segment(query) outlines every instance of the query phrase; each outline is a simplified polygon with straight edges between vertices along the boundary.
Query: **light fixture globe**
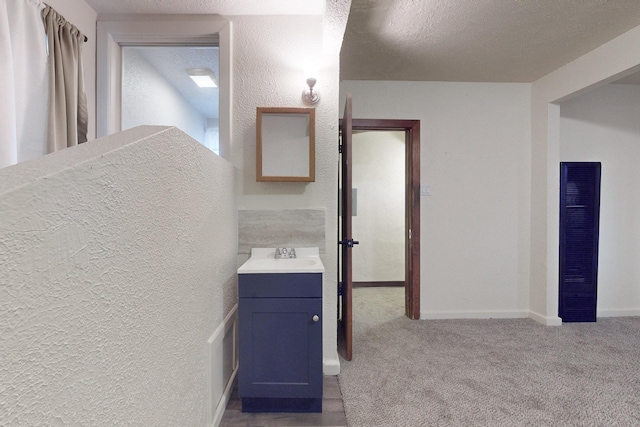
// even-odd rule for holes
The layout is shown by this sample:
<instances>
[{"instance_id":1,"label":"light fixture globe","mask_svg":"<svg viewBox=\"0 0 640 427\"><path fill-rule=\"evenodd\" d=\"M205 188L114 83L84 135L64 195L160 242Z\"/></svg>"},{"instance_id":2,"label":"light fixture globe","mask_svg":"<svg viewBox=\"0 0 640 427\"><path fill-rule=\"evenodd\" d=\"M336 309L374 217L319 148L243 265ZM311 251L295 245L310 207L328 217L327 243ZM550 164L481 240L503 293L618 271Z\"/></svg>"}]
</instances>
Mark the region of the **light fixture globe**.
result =
<instances>
[{"instance_id":1,"label":"light fixture globe","mask_svg":"<svg viewBox=\"0 0 640 427\"><path fill-rule=\"evenodd\" d=\"M307 78L306 82L309 88L304 89L302 93L302 99L305 104L310 105L316 104L320 100L320 95L318 91L313 89L316 83L316 78Z\"/></svg>"}]
</instances>

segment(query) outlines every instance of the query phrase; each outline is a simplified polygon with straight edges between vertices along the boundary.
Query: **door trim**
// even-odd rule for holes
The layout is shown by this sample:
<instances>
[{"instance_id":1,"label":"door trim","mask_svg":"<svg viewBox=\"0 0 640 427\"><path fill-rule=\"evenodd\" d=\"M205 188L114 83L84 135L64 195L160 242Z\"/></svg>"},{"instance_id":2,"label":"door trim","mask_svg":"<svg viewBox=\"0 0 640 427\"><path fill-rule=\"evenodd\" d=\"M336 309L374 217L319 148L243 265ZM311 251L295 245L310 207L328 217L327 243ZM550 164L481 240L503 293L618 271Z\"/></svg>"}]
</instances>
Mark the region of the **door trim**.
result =
<instances>
[{"instance_id":1,"label":"door trim","mask_svg":"<svg viewBox=\"0 0 640 427\"><path fill-rule=\"evenodd\" d=\"M96 55L96 137L100 138L121 131L122 46L175 46L219 45L220 61L219 91L220 155L228 159L230 155L231 125L231 76L232 58L231 54L232 22L219 15L205 14L207 15L108 15L105 20L97 20Z\"/></svg>"},{"instance_id":2,"label":"door trim","mask_svg":"<svg viewBox=\"0 0 640 427\"><path fill-rule=\"evenodd\" d=\"M373 119L352 119L352 130L391 131L405 131L405 168L406 172L405 185L405 272L405 315L411 319L420 319L420 313L420 120ZM411 238L408 237L411 230Z\"/></svg>"}]
</instances>

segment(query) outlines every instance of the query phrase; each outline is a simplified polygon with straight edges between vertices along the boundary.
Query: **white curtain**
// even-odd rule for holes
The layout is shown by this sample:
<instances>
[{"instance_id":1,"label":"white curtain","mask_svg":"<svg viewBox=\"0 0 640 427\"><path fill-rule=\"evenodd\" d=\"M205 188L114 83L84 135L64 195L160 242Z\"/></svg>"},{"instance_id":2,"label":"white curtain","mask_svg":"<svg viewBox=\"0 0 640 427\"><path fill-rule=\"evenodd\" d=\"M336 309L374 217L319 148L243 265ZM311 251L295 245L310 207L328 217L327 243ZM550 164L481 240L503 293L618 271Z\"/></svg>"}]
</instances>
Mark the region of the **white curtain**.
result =
<instances>
[{"instance_id":1,"label":"white curtain","mask_svg":"<svg viewBox=\"0 0 640 427\"><path fill-rule=\"evenodd\" d=\"M48 93L48 83L46 42L41 13L44 4L37 0L3 0L0 4L0 167L5 167L46 154L46 136Z\"/></svg>"}]
</instances>

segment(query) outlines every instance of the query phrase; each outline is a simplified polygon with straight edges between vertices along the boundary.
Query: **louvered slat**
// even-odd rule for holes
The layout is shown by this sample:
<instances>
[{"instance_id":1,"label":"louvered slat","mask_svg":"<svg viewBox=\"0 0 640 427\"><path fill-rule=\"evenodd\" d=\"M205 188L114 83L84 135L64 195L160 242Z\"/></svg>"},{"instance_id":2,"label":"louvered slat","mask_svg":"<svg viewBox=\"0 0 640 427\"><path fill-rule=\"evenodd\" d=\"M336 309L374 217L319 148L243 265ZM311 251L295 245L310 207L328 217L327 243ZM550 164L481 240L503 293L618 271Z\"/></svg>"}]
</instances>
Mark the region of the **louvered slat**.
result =
<instances>
[{"instance_id":1,"label":"louvered slat","mask_svg":"<svg viewBox=\"0 0 640 427\"><path fill-rule=\"evenodd\" d=\"M597 162L562 162L561 168L560 223L560 271L559 316L566 322L596 321L597 286L598 240L601 165Z\"/></svg>"}]
</instances>

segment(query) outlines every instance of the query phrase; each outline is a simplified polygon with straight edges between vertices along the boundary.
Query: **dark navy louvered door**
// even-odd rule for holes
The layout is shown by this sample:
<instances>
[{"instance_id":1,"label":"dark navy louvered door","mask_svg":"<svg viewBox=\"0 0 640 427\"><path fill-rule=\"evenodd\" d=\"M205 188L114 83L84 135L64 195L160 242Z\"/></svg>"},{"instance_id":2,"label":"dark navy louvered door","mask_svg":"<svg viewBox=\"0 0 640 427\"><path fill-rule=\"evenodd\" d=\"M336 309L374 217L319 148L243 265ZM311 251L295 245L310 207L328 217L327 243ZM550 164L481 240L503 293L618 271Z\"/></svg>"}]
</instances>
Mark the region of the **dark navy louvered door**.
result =
<instances>
[{"instance_id":1,"label":"dark navy louvered door","mask_svg":"<svg viewBox=\"0 0 640 427\"><path fill-rule=\"evenodd\" d=\"M596 322L598 250L601 166L600 162L561 162L560 208L559 315L564 322Z\"/></svg>"}]
</instances>

